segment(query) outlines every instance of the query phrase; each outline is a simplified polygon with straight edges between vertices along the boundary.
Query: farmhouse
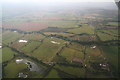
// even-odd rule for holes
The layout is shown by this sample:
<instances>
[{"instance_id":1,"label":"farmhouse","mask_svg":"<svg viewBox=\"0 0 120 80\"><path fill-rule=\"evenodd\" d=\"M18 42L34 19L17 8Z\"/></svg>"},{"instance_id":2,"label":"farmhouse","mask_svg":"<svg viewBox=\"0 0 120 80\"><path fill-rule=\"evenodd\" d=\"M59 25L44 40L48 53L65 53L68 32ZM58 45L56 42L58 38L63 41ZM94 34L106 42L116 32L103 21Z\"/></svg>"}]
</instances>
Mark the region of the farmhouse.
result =
<instances>
[{"instance_id":1,"label":"farmhouse","mask_svg":"<svg viewBox=\"0 0 120 80\"><path fill-rule=\"evenodd\" d=\"M19 40L19 42L22 42L27 43L29 41L25 40Z\"/></svg>"}]
</instances>

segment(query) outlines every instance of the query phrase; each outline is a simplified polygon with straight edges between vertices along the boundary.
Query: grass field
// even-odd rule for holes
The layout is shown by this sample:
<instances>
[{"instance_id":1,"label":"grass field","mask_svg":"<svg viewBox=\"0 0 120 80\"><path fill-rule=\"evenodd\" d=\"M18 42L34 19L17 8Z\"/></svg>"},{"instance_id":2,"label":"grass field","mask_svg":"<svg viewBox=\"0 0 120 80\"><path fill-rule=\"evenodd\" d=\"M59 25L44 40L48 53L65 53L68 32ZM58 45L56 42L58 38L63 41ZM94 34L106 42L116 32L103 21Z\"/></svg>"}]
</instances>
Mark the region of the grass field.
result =
<instances>
[{"instance_id":1,"label":"grass field","mask_svg":"<svg viewBox=\"0 0 120 80\"><path fill-rule=\"evenodd\" d=\"M97 34L99 37L101 41L114 40L118 40L118 37L115 37L104 33L98 32L97 33Z\"/></svg>"},{"instance_id":2,"label":"grass field","mask_svg":"<svg viewBox=\"0 0 120 80\"><path fill-rule=\"evenodd\" d=\"M85 47L84 45L76 43L70 43L72 44L68 45L68 47L76 50L83 51Z\"/></svg>"},{"instance_id":3,"label":"grass field","mask_svg":"<svg viewBox=\"0 0 120 80\"><path fill-rule=\"evenodd\" d=\"M24 37L20 38L22 39L29 40L35 40L39 41L43 39L44 38L46 37L40 34L25 34Z\"/></svg>"},{"instance_id":4,"label":"grass field","mask_svg":"<svg viewBox=\"0 0 120 80\"><path fill-rule=\"evenodd\" d=\"M2 37L3 35L2 39L4 44L8 44L15 41L24 35L22 34L9 31L3 32L3 33Z\"/></svg>"},{"instance_id":5,"label":"grass field","mask_svg":"<svg viewBox=\"0 0 120 80\"><path fill-rule=\"evenodd\" d=\"M41 44L41 42L33 41L31 41L31 42L27 44L27 45L20 48L20 50L26 54L28 54L33 53L30 51L32 51Z\"/></svg>"},{"instance_id":6,"label":"grass field","mask_svg":"<svg viewBox=\"0 0 120 80\"><path fill-rule=\"evenodd\" d=\"M85 68L79 68L67 66L57 65L54 67L57 68L63 71L64 72L65 72L74 76L76 76L80 78L84 78L85 76ZM72 77L72 76L71 75L71 77Z\"/></svg>"},{"instance_id":7,"label":"grass field","mask_svg":"<svg viewBox=\"0 0 120 80\"><path fill-rule=\"evenodd\" d=\"M4 66L5 78L18 78L18 73L27 68L27 65L22 63L18 64L13 60L14 61L11 61L5 68Z\"/></svg>"},{"instance_id":8,"label":"grass field","mask_svg":"<svg viewBox=\"0 0 120 80\"><path fill-rule=\"evenodd\" d=\"M118 46L101 46L101 47L103 51L104 56L106 56L108 60L113 67L115 69L116 69L117 72L118 68Z\"/></svg>"},{"instance_id":9,"label":"grass field","mask_svg":"<svg viewBox=\"0 0 120 80\"><path fill-rule=\"evenodd\" d=\"M4 47L2 50L2 62L8 61L10 60L15 56L13 55L17 53L15 52L9 48L8 47Z\"/></svg>"},{"instance_id":10,"label":"grass field","mask_svg":"<svg viewBox=\"0 0 120 80\"><path fill-rule=\"evenodd\" d=\"M78 35L74 36L68 38L71 40L84 41L82 42L86 41L87 42L92 41L96 41L96 36L92 35Z\"/></svg>"},{"instance_id":11,"label":"grass field","mask_svg":"<svg viewBox=\"0 0 120 80\"><path fill-rule=\"evenodd\" d=\"M34 51L31 55L40 60L46 61L47 62L51 61L53 57L54 57L57 52L58 50L59 52L59 50L65 43L64 44L65 41L60 39L54 38L46 38L38 49ZM61 43L59 44L55 44L50 41L53 41Z\"/></svg>"},{"instance_id":12,"label":"grass field","mask_svg":"<svg viewBox=\"0 0 120 80\"><path fill-rule=\"evenodd\" d=\"M116 22L108 22L108 25L117 26L118 26L118 23Z\"/></svg>"},{"instance_id":13,"label":"grass field","mask_svg":"<svg viewBox=\"0 0 120 80\"><path fill-rule=\"evenodd\" d=\"M94 27L92 26L85 26L78 28L74 29L70 29L66 32L71 32L76 34L80 34L84 33L89 34L94 34Z\"/></svg>"},{"instance_id":14,"label":"grass field","mask_svg":"<svg viewBox=\"0 0 120 80\"><path fill-rule=\"evenodd\" d=\"M60 76L59 76L57 71L54 69L52 69L46 77L47 78L60 78Z\"/></svg>"},{"instance_id":15,"label":"grass field","mask_svg":"<svg viewBox=\"0 0 120 80\"><path fill-rule=\"evenodd\" d=\"M2 63L2 49L0 49L0 63Z\"/></svg>"},{"instance_id":16,"label":"grass field","mask_svg":"<svg viewBox=\"0 0 120 80\"><path fill-rule=\"evenodd\" d=\"M61 35L65 37L73 36L75 34L63 33L51 32L44 32L45 35L52 35L50 34L55 35Z\"/></svg>"},{"instance_id":17,"label":"grass field","mask_svg":"<svg viewBox=\"0 0 120 80\"><path fill-rule=\"evenodd\" d=\"M81 52L71 48L65 48L61 51L60 55L64 57L70 62L74 60L75 59L79 60L81 63L83 60L84 56L83 52Z\"/></svg>"},{"instance_id":18,"label":"grass field","mask_svg":"<svg viewBox=\"0 0 120 80\"><path fill-rule=\"evenodd\" d=\"M101 31L105 33L103 34L108 34L112 36L118 36L118 29L109 29L105 30L100 30L97 32Z\"/></svg>"}]
</instances>

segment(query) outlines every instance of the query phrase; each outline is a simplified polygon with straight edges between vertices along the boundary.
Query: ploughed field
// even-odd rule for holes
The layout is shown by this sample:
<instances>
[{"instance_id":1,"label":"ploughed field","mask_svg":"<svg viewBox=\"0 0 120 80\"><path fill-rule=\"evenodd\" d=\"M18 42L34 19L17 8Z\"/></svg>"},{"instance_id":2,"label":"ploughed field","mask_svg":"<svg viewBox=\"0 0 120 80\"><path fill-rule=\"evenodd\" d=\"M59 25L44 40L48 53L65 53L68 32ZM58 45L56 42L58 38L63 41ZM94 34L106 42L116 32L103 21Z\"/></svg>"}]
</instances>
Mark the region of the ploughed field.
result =
<instances>
[{"instance_id":1,"label":"ploughed field","mask_svg":"<svg viewBox=\"0 0 120 80\"><path fill-rule=\"evenodd\" d=\"M0 51L2 48L2 53L0 53L2 55L3 71L3 78L62 78L109 78L113 78L118 76L117 72L119 67L118 66L118 45L119 41L118 37L120 36L118 33L118 22L113 20L116 20L116 18L112 16L111 17L106 15L106 13L102 14L98 12L103 11L102 9L97 11L93 9L90 13L86 13L82 8L81 15L74 11L64 9L59 11L55 10L54 12L54 10L50 12L49 10L33 13L29 13L10 18L7 18L3 20L2 36L2 42L0 42L0 47L1 45ZM83 16L82 14L82 10L84 14ZM109 9L108 12L110 12Z\"/></svg>"}]
</instances>

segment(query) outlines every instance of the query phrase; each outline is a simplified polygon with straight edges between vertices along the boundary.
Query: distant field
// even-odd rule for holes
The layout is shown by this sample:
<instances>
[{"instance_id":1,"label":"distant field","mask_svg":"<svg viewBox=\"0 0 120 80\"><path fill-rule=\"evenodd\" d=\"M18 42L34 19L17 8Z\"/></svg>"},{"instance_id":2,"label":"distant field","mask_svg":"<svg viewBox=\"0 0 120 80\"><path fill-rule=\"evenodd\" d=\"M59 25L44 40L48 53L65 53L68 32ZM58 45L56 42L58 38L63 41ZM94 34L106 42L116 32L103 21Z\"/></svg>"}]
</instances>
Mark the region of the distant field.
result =
<instances>
[{"instance_id":1,"label":"distant field","mask_svg":"<svg viewBox=\"0 0 120 80\"><path fill-rule=\"evenodd\" d=\"M19 29L25 31L36 31L37 30L38 31L42 29L44 29L48 27L48 25L46 24L35 22L21 22L23 23L15 22L16 23L13 22L11 23L4 23L3 26L5 28L15 29Z\"/></svg>"},{"instance_id":2,"label":"distant field","mask_svg":"<svg viewBox=\"0 0 120 80\"><path fill-rule=\"evenodd\" d=\"M98 30L99 33L99 31L105 33L103 34L108 34L112 36L118 36L118 29L109 29L105 30Z\"/></svg>"},{"instance_id":3,"label":"distant field","mask_svg":"<svg viewBox=\"0 0 120 80\"><path fill-rule=\"evenodd\" d=\"M50 34L55 35L61 35L65 37L72 36L75 34L63 33L51 32L44 32L44 34L48 35L52 35Z\"/></svg>"},{"instance_id":4,"label":"distant field","mask_svg":"<svg viewBox=\"0 0 120 80\"><path fill-rule=\"evenodd\" d=\"M40 34L25 34L24 37L20 38L23 39L28 40L28 41L32 40L36 40L39 41L43 39L44 38L46 37Z\"/></svg>"},{"instance_id":5,"label":"distant field","mask_svg":"<svg viewBox=\"0 0 120 80\"><path fill-rule=\"evenodd\" d=\"M92 26L85 26L78 28L74 29L70 29L66 32L71 32L77 34L87 33L88 34L94 34L94 27Z\"/></svg>"},{"instance_id":6,"label":"distant field","mask_svg":"<svg viewBox=\"0 0 120 80\"><path fill-rule=\"evenodd\" d=\"M117 26L118 26L118 23L116 22L108 22L108 25Z\"/></svg>"},{"instance_id":7,"label":"distant field","mask_svg":"<svg viewBox=\"0 0 120 80\"><path fill-rule=\"evenodd\" d=\"M82 42L87 41L89 41L87 42L92 41L96 41L97 40L95 35L77 35L75 36L69 37L70 41L71 40L84 41Z\"/></svg>"}]
</instances>

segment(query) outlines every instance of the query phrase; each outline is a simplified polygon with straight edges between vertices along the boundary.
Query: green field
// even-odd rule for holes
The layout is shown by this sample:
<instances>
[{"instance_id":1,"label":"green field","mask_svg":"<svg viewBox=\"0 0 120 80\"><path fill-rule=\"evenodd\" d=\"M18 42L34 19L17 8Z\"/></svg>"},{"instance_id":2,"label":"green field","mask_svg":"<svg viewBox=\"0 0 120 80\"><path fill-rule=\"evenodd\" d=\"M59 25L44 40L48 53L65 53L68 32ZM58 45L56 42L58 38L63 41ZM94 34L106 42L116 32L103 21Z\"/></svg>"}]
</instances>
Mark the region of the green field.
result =
<instances>
[{"instance_id":1,"label":"green field","mask_svg":"<svg viewBox=\"0 0 120 80\"><path fill-rule=\"evenodd\" d=\"M36 47L40 46L41 42L32 41L25 46L20 49L20 51L25 52L23 53L28 54L33 53L30 51L33 51Z\"/></svg>"},{"instance_id":2,"label":"green field","mask_svg":"<svg viewBox=\"0 0 120 80\"><path fill-rule=\"evenodd\" d=\"M37 50L34 51L31 55L40 60L46 61L47 62L51 61L54 56L56 55L57 51L59 51L59 50L65 43L64 44L65 41L60 39L54 38L46 38ZM52 41L55 41L61 43L59 44L55 44L50 42Z\"/></svg>"},{"instance_id":3,"label":"green field","mask_svg":"<svg viewBox=\"0 0 120 80\"><path fill-rule=\"evenodd\" d=\"M15 52L9 48L7 47L6 47L2 49L2 62L8 61L12 59L16 53L17 52Z\"/></svg>"},{"instance_id":4,"label":"green field","mask_svg":"<svg viewBox=\"0 0 120 80\"><path fill-rule=\"evenodd\" d=\"M54 67L57 68L66 73L71 74L71 78L73 76L77 76L79 78L84 78L85 76L85 68L79 68L67 66L57 65Z\"/></svg>"},{"instance_id":5,"label":"green field","mask_svg":"<svg viewBox=\"0 0 120 80\"><path fill-rule=\"evenodd\" d=\"M22 63L18 64L14 61L11 61L5 68L4 66L5 78L18 78L18 73L27 68L27 65Z\"/></svg>"},{"instance_id":6,"label":"green field","mask_svg":"<svg viewBox=\"0 0 120 80\"><path fill-rule=\"evenodd\" d=\"M2 69L3 75L2 73L3 78L20 78L18 73L22 73L26 74L28 79L31 78L46 79L51 78L51 79L55 78L58 80L62 80L65 78L79 78L81 79L86 78L102 78L115 78L119 76L118 71L119 67L118 65L119 61L118 56L118 43L120 43L119 34L118 30L119 30L118 24L120 24L118 17L118 10L114 3L92 3L66 2L45 2L43 1L39 3L35 2L28 1L28 4L24 3L18 3L12 4L4 2L3 9L4 15L2 15L3 20L1 20L2 24L0 27L0 64L2 64ZM17 59L23 59L18 64L19 60Z\"/></svg>"},{"instance_id":7,"label":"green field","mask_svg":"<svg viewBox=\"0 0 120 80\"><path fill-rule=\"evenodd\" d=\"M84 26L79 28L73 29L71 29L66 32L71 32L76 34L80 34L84 33L89 34L94 34L94 27L92 26Z\"/></svg>"},{"instance_id":8,"label":"green field","mask_svg":"<svg viewBox=\"0 0 120 80\"><path fill-rule=\"evenodd\" d=\"M79 60L81 63L83 60L84 55L83 52L81 52L71 48L65 48L61 51L60 55L64 57L70 62L71 62L75 59Z\"/></svg>"},{"instance_id":9,"label":"green field","mask_svg":"<svg viewBox=\"0 0 120 80\"><path fill-rule=\"evenodd\" d=\"M2 36L3 36L2 39L4 44L8 44L15 41L24 35L22 34L9 31L5 31L7 32L4 32Z\"/></svg>"},{"instance_id":10,"label":"green field","mask_svg":"<svg viewBox=\"0 0 120 80\"><path fill-rule=\"evenodd\" d=\"M97 33L97 34L99 37L101 41L114 40L118 40L118 37L115 37L104 33L98 32Z\"/></svg>"},{"instance_id":11,"label":"green field","mask_svg":"<svg viewBox=\"0 0 120 80\"><path fill-rule=\"evenodd\" d=\"M34 33L32 34L25 34L24 37L20 38L22 39L29 40L29 41L34 40L40 41L41 40L46 37L40 34L35 33L37 34Z\"/></svg>"},{"instance_id":12,"label":"green field","mask_svg":"<svg viewBox=\"0 0 120 80\"><path fill-rule=\"evenodd\" d=\"M118 23L116 22L109 22L108 25L117 26L118 26Z\"/></svg>"},{"instance_id":13,"label":"green field","mask_svg":"<svg viewBox=\"0 0 120 80\"><path fill-rule=\"evenodd\" d=\"M57 71L53 69L52 69L46 77L47 78L60 78L60 76L59 76Z\"/></svg>"},{"instance_id":14,"label":"green field","mask_svg":"<svg viewBox=\"0 0 120 80\"><path fill-rule=\"evenodd\" d=\"M108 60L113 67L114 69L118 70L118 46L101 46L101 47L103 51L104 56L107 57Z\"/></svg>"}]
</instances>

